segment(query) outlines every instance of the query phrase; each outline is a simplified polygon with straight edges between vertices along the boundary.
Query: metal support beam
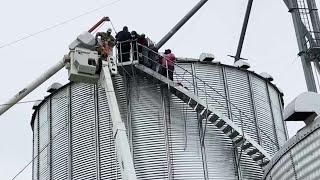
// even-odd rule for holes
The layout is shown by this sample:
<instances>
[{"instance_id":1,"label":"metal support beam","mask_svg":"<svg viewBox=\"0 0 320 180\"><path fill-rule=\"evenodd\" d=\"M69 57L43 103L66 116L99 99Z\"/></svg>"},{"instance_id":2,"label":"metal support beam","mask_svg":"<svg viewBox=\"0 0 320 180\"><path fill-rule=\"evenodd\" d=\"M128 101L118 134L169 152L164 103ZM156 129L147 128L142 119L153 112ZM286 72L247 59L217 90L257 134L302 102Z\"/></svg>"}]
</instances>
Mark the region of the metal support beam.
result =
<instances>
[{"instance_id":1,"label":"metal support beam","mask_svg":"<svg viewBox=\"0 0 320 180\"><path fill-rule=\"evenodd\" d=\"M127 137L125 125L121 118L121 116L116 96L114 89L113 83L110 72L107 62L103 62L103 66L102 71L100 75L100 80L101 86L105 89L107 100L108 98L108 103L110 110L111 118L113 126L113 136L114 136L117 155L122 177L123 180L137 180L134 167L133 160L130 150L129 142Z\"/></svg>"},{"instance_id":2,"label":"metal support beam","mask_svg":"<svg viewBox=\"0 0 320 180\"><path fill-rule=\"evenodd\" d=\"M318 47L320 44L320 24L319 15L317 9L316 2L313 0L308 0L307 2L308 8L310 12L310 17L313 29L313 30L315 33L314 35L315 39L315 43Z\"/></svg>"},{"instance_id":3,"label":"metal support beam","mask_svg":"<svg viewBox=\"0 0 320 180\"><path fill-rule=\"evenodd\" d=\"M299 52L306 52L306 45L305 47L306 41L305 36L306 32L308 32L306 28L302 22L301 19L299 12L299 9L297 9L298 5L296 0L284 0L284 1L289 9L292 16L293 21L296 34L297 42L298 42ZM313 73L311 64L310 59L306 54L307 53L302 53L301 55L301 59L305 77L306 82L308 91L314 92L318 92L317 91L316 85ZM314 40L310 39L308 40L311 42ZM306 36L309 37L311 36Z\"/></svg>"},{"instance_id":4,"label":"metal support beam","mask_svg":"<svg viewBox=\"0 0 320 180\"><path fill-rule=\"evenodd\" d=\"M205 3L209 0L202 0L196 4L195 7L188 12L173 28L157 43L155 47L158 49L160 49L175 33L191 18Z\"/></svg>"},{"instance_id":5,"label":"metal support beam","mask_svg":"<svg viewBox=\"0 0 320 180\"><path fill-rule=\"evenodd\" d=\"M244 39L245 37L248 24L251 11L253 2L253 0L249 0L248 2L246 11L244 20L242 28L240 37L238 45L237 52L235 58L235 62L241 59L241 54L244 41Z\"/></svg>"}]
</instances>

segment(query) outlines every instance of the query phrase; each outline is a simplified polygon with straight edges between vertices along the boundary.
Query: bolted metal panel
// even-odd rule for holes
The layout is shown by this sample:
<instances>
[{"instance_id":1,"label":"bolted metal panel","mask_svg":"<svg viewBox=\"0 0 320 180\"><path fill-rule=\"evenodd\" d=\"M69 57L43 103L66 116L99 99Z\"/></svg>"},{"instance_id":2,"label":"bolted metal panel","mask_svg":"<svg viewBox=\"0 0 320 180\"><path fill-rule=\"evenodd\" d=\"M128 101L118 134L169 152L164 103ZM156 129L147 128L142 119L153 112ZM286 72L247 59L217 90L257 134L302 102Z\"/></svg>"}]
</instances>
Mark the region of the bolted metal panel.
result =
<instances>
[{"instance_id":1,"label":"bolted metal panel","mask_svg":"<svg viewBox=\"0 0 320 180\"><path fill-rule=\"evenodd\" d=\"M127 76L129 75L125 75L124 77L119 76L121 75L117 75L113 77L113 81L116 95L118 103L121 116L122 119L125 123L127 130L129 130L128 126L129 122L128 123L129 118L128 111L128 100L129 100L127 92L128 90L127 86L130 84L125 82L127 82ZM131 137L127 138L130 139L130 138Z\"/></svg>"},{"instance_id":2,"label":"bolted metal panel","mask_svg":"<svg viewBox=\"0 0 320 180\"><path fill-rule=\"evenodd\" d=\"M198 124L197 115L192 108L191 108L179 99L173 95L171 96L170 111L170 119L168 120L169 130L170 148L172 168L172 177L175 179L204 179L204 173L202 155L200 145L199 131Z\"/></svg>"},{"instance_id":3,"label":"bolted metal panel","mask_svg":"<svg viewBox=\"0 0 320 180\"><path fill-rule=\"evenodd\" d=\"M168 120L169 140L170 145L172 178L175 179L204 179L204 170L201 149L199 133L199 126L197 118L197 113L191 108L174 95L171 95L169 101L171 102L164 105L170 106L170 116ZM181 82L181 83L191 91L195 91L194 80L192 75L188 73L184 73L181 68L176 68L176 73L180 75L175 75L174 78ZM192 67L190 63L184 63L179 65L189 72L193 73ZM163 92L165 95L166 91Z\"/></svg>"},{"instance_id":4,"label":"bolted metal panel","mask_svg":"<svg viewBox=\"0 0 320 180\"><path fill-rule=\"evenodd\" d=\"M244 132L246 133L257 142L259 142L257 131L258 132L256 125L253 106L251 100L251 88L250 90L249 82L247 77L247 73L243 71L236 71L232 68L226 68L226 75L228 90L230 101L233 105L230 105L231 109L232 119L239 127L243 128Z\"/></svg>"},{"instance_id":5,"label":"bolted metal panel","mask_svg":"<svg viewBox=\"0 0 320 180\"><path fill-rule=\"evenodd\" d=\"M36 112L35 111L36 115L34 117L34 121L33 138L33 158L34 160L32 166L33 171L32 172L32 179L35 180L39 179L38 174L39 176L39 157L38 159L39 151L39 131L38 114L40 113Z\"/></svg>"},{"instance_id":6,"label":"bolted metal panel","mask_svg":"<svg viewBox=\"0 0 320 180\"><path fill-rule=\"evenodd\" d=\"M316 119L312 124L310 124L299 131L298 131L296 135L289 139L272 160L268 166L265 173L264 179L270 180L273 179L299 179L318 180L320 177L320 162L319 164L320 152L319 150L320 146L320 121Z\"/></svg>"},{"instance_id":7,"label":"bolted metal panel","mask_svg":"<svg viewBox=\"0 0 320 180\"><path fill-rule=\"evenodd\" d=\"M257 142L259 143L260 139L258 132L257 125L255 117L255 110L252 103L252 94L249 80L247 72L226 67L225 70L228 93L230 101L230 107L231 111L230 113L233 121L246 133ZM245 152L241 151L241 148L237 148L238 153L236 158L239 162L241 173L241 177L245 179L259 179L263 176L262 170Z\"/></svg>"},{"instance_id":8,"label":"bolted metal panel","mask_svg":"<svg viewBox=\"0 0 320 180\"><path fill-rule=\"evenodd\" d=\"M270 95L270 99L272 107L272 111L274 119L275 129L277 134L279 146L281 147L287 140L287 138L284 121L283 118L281 108L282 105L280 103L279 94L272 86L268 85Z\"/></svg>"},{"instance_id":9,"label":"bolted metal panel","mask_svg":"<svg viewBox=\"0 0 320 180\"><path fill-rule=\"evenodd\" d=\"M209 123L206 128L204 143L205 150L206 162L208 169L208 173L209 179L214 179L218 180L221 179L232 180L237 179L235 162L234 149L232 146L230 139L227 137L216 128L213 124ZM203 127L205 126L203 120Z\"/></svg>"},{"instance_id":10,"label":"bolted metal panel","mask_svg":"<svg viewBox=\"0 0 320 180\"><path fill-rule=\"evenodd\" d=\"M218 66L210 65L206 64L194 63L195 71L194 75L200 79L195 79L196 83L196 94L202 99L210 105L211 105L216 108L215 109L219 111L224 115L228 117L229 117L228 107L227 102L227 97L225 89L225 83L224 81L222 67ZM210 87L206 86L209 85Z\"/></svg>"},{"instance_id":11,"label":"bolted metal panel","mask_svg":"<svg viewBox=\"0 0 320 180\"><path fill-rule=\"evenodd\" d=\"M236 170L234 152L230 139L226 136L209 121L206 126L206 120L202 120L202 129L204 137L204 143L205 151L206 163L208 170L208 175L209 179L237 179L236 174ZM229 111L227 101L227 97L225 89L225 84L223 72L222 67L218 66L213 66L205 64L195 63L195 74L199 79L196 80L196 87L198 96L203 99L210 105L211 105L221 112L221 113L229 117ZM204 82L212 88L208 88L202 81Z\"/></svg>"},{"instance_id":12,"label":"bolted metal panel","mask_svg":"<svg viewBox=\"0 0 320 180\"><path fill-rule=\"evenodd\" d=\"M70 98L68 94L68 88L62 89L56 94L51 98L51 108L52 118L51 122L52 136L51 135L52 149L51 155L52 157L52 179L68 179L68 127L67 129L68 123L68 98Z\"/></svg>"},{"instance_id":13,"label":"bolted metal panel","mask_svg":"<svg viewBox=\"0 0 320 180\"><path fill-rule=\"evenodd\" d=\"M242 151L241 153L241 148L237 148L238 150L238 157L240 157L241 156L239 164L240 166L242 177L244 179L261 179L262 175L263 177L263 172L261 168L261 167L258 166L257 163L254 162L251 157L244 152Z\"/></svg>"},{"instance_id":14,"label":"bolted metal panel","mask_svg":"<svg viewBox=\"0 0 320 180\"><path fill-rule=\"evenodd\" d=\"M269 177L267 177L268 180L279 179L283 179L294 180L295 178L294 174L294 170L292 166L290 154L289 153L285 155L278 161L278 162L276 166L274 166L274 170L271 172Z\"/></svg>"},{"instance_id":15,"label":"bolted metal panel","mask_svg":"<svg viewBox=\"0 0 320 180\"><path fill-rule=\"evenodd\" d=\"M46 102L40 107L39 114L39 161L39 179L44 180L45 180L49 179L50 173L49 175L50 170L49 169L50 165L50 161L49 146L48 145L50 140L49 131L49 124L50 122L48 114L48 102Z\"/></svg>"},{"instance_id":16,"label":"bolted metal panel","mask_svg":"<svg viewBox=\"0 0 320 180\"><path fill-rule=\"evenodd\" d=\"M292 159L294 164L294 168L296 172L296 177L299 179L317 180L320 179L320 161L319 163L320 155L320 128L301 141L290 151L292 154Z\"/></svg>"},{"instance_id":17,"label":"bolted metal panel","mask_svg":"<svg viewBox=\"0 0 320 180\"><path fill-rule=\"evenodd\" d=\"M277 138L275 131L275 125L273 119L273 113L272 115L269 99L269 95L267 89L266 82L263 80L255 76L251 75L253 93L254 99L254 103L256 107L257 121L258 126L260 130L261 140L261 144L264 149L271 155L273 155L278 151Z\"/></svg>"},{"instance_id":18,"label":"bolted metal panel","mask_svg":"<svg viewBox=\"0 0 320 180\"><path fill-rule=\"evenodd\" d=\"M145 78L137 75L136 82L130 81L130 86L131 118L132 140L134 163L137 176L140 179L165 179L168 177L167 158L167 150L165 140L165 131L163 117L163 110L161 104L160 88L153 84L153 85ZM139 87L135 86L135 83L139 83ZM138 89L139 94L133 92Z\"/></svg>"},{"instance_id":19,"label":"bolted metal panel","mask_svg":"<svg viewBox=\"0 0 320 180\"><path fill-rule=\"evenodd\" d=\"M197 118L197 113L190 107L175 96L171 94L170 99L167 99L171 102L165 105L170 105L170 116L168 120L169 136L170 145L172 176L173 179L204 179L204 169L201 149L199 133L199 126ZM191 74L187 73L183 74L184 73L181 68L176 68L176 71L180 76L175 75L174 78L181 82L181 83L191 91L195 91L194 80ZM183 68L187 70L188 72L193 73L192 67L190 63L180 64ZM182 77L186 79L182 81Z\"/></svg>"},{"instance_id":20,"label":"bolted metal panel","mask_svg":"<svg viewBox=\"0 0 320 180\"><path fill-rule=\"evenodd\" d=\"M78 84L73 84L71 91L72 96L71 103L72 107L71 118L71 131L72 161L72 173L73 179L96 179L97 175L96 166L96 152L95 129L95 121L94 98L94 86L87 84L80 83Z\"/></svg>"},{"instance_id":21,"label":"bolted metal panel","mask_svg":"<svg viewBox=\"0 0 320 180\"><path fill-rule=\"evenodd\" d=\"M100 173L101 179L121 179L120 167L119 166L117 161L117 157L116 153L114 140L113 136L113 132L110 112L109 110L106 94L104 89L99 84L98 89L98 112L99 112L98 116L99 128L99 141L100 159L99 157L100 165Z\"/></svg>"}]
</instances>

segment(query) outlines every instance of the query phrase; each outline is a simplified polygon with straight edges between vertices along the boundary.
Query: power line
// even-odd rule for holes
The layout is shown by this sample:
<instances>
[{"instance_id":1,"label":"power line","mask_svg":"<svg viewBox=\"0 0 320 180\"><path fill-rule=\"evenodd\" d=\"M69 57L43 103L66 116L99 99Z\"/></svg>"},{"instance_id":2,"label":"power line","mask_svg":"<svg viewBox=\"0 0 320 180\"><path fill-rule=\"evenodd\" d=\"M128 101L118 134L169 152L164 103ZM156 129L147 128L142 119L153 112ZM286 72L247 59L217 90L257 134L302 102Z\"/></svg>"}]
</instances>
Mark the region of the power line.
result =
<instances>
[{"instance_id":1,"label":"power line","mask_svg":"<svg viewBox=\"0 0 320 180\"><path fill-rule=\"evenodd\" d=\"M57 27L65 24L75 20L83 16L90 14L94 12L102 9L106 7L114 4L122 0L117 0L103 5L99 7L88 11L84 13L74 17L66 20L57 24L50 26L34 33L28 35L21 38L4 44L0 46L0 50L1 49L3 48L19 42L27 39L42 33L48 31Z\"/></svg>"}]
</instances>

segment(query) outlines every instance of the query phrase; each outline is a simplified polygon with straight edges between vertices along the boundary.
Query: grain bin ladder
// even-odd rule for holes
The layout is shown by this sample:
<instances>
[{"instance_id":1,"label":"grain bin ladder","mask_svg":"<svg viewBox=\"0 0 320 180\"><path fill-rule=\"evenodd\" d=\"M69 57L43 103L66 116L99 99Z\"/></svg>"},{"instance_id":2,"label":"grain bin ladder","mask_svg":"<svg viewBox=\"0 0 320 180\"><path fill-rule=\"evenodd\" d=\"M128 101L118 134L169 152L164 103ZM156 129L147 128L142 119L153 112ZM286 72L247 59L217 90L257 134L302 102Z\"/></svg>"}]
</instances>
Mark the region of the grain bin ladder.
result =
<instances>
[{"instance_id":1,"label":"grain bin ladder","mask_svg":"<svg viewBox=\"0 0 320 180\"><path fill-rule=\"evenodd\" d=\"M241 149L253 159L260 167L264 167L270 161L271 157L263 148L248 135L242 131L240 127L239 127L227 117L223 115L210 105L206 104L205 101L200 98L196 95L180 85L163 76L149 68L140 64L136 64L135 67L141 71L147 74L151 77L157 80L169 85L171 92L191 107L204 119L209 118L207 119L211 122L227 136L232 140L234 144L239 145L241 144Z\"/></svg>"},{"instance_id":2,"label":"grain bin ladder","mask_svg":"<svg viewBox=\"0 0 320 180\"><path fill-rule=\"evenodd\" d=\"M242 128L237 125L231 120L215 109L215 108L208 104L208 99L212 98L211 99L219 103L213 96L207 93L207 89L212 89L210 90L217 91L212 87L210 86L202 80L200 78L196 77L176 63L174 63L179 70L181 74L174 73L178 81L182 80L187 86L184 87L174 82L166 77L151 69L143 65L134 63L138 60L133 59L131 65L143 72L150 78L154 81L167 84L171 92L184 102L186 103L198 113L202 119L206 119L211 122L227 136L229 137L236 146L240 146L241 150L251 157L253 161L254 161L262 168L270 162L271 157L257 142L244 132ZM191 76L199 81L198 83L203 83L200 88L199 86L197 91L202 91L206 97L201 98L186 88L189 85L193 86L193 82L192 82L183 76ZM242 122L244 120L241 118L249 118L230 102L234 109L238 109L240 114L244 114L238 120ZM141 53L142 58L152 63L157 63L157 61L150 58L142 54ZM161 57L161 55L147 48L149 53L153 53L159 57ZM269 143L274 143L271 138ZM142 46L139 43L138 46ZM146 48L145 46L140 48ZM118 58L120 56L118 53ZM133 58L136 57L132 55ZM120 66L122 64L117 64ZM167 72L168 75L168 69Z\"/></svg>"}]
</instances>

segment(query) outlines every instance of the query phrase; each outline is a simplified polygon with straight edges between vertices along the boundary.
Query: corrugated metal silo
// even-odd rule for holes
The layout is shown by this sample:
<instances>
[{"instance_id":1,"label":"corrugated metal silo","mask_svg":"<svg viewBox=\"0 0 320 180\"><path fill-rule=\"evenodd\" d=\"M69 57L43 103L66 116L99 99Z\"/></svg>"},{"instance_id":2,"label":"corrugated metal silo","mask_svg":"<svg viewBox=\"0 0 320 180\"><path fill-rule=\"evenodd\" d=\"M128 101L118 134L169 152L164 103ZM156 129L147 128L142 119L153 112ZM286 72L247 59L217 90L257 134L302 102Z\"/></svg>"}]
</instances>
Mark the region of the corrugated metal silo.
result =
<instances>
[{"instance_id":1,"label":"corrugated metal silo","mask_svg":"<svg viewBox=\"0 0 320 180\"><path fill-rule=\"evenodd\" d=\"M212 124L200 119L196 112L185 103L168 91L167 86L149 79L141 72L135 70L135 73L122 76L118 75L114 77L114 83L122 118L126 125L136 172L138 179L257 179L262 177L262 169L247 155L242 152L240 148L234 146L231 140ZM112 132L112 125L107 100L103 89L98 85L92 85L80 83L69 83L46 98L38 107L33 116L32 125L34 132L34 148L33 179L120 179L121 177L117 160ZM277 87L265 79L253 72L225 65L186 60L180 60L176 72L175 80L181 81L184 86L228 117L233 121L262 146L269 154L274 155L288 138L282 116L282 99Z\"/></svg>"}]
</instances>

